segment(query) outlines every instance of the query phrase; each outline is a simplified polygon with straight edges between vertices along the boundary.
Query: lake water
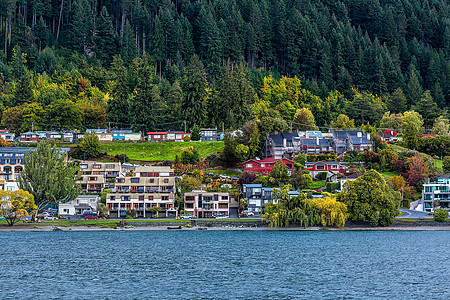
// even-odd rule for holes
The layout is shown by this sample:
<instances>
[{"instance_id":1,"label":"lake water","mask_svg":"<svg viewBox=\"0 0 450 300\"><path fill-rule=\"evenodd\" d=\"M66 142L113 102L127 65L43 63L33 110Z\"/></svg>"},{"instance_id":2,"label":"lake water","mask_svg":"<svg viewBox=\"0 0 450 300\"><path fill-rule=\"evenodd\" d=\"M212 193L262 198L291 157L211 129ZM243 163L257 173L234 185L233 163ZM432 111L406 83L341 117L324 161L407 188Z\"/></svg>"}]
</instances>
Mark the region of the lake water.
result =
<instances>
[{"instance_id":1,"label":"lake water","mask_svg":"<svg viewBox=\"0 0 450 300\"><path fill-rule=\"evenodd\" d=\"M271 231L88 231L84 232L0 232L0 299L347 299L450 299L450 231L381 231L323 232Z\"/></svg>"}]
</instances>

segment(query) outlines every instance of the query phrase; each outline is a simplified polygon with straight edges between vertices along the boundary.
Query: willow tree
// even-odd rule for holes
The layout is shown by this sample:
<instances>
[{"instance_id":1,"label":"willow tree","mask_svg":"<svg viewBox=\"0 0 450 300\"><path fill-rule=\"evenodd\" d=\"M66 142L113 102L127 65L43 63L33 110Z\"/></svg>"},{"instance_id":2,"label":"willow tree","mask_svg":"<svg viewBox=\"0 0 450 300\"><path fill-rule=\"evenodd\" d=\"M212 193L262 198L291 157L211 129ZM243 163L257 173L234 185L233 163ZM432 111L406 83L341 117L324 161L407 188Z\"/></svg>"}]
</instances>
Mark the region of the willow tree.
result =
<instances>
[{"instance_id":1,"label":"willow tree","mask_svg":"<svg viewBox=\"0 0 450 300\"><path fill-rule=\"evenodd\" d=\"M65 153L61 153L61 150L50 143L46 141L40 141L36 148L31 150L28 156L24 157L24 169L21 174L19 181L20 188L30 193L34 198L37 209L36 213L45 206L51 204L56 204L60 202L64 203L75 199L78 194L78 190L75 185L80 173L79 167L73 163L67 162Z\"/></svg>"}]
</instances>

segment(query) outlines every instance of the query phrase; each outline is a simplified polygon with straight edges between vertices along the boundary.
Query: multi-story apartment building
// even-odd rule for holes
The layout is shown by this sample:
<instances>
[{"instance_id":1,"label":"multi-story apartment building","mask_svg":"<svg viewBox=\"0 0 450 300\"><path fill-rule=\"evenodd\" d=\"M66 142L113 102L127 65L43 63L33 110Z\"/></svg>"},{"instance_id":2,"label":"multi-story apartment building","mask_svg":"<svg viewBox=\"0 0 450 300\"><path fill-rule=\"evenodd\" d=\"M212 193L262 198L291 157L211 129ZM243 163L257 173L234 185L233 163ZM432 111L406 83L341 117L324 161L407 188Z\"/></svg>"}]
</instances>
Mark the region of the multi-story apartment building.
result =
<instances>
[{"instance_id":1,"label":"multi-story apartment building","mask_svg":"<svg viewBox=\"0 0 450 300\"><path fill-rule=\"evenodd\" d=\"M80 168L82 172L81 178L76 182L79 184L82 191L90 193L101 193L104 188L114 188L115 184L115 178L120 176L121 167L120 163L111 163L91 162L85 162L80 163Z\"/></svg>"},{"instance_id":2,"label":"multi-story apartment building","mask_svg":"<svg viewBox=\"0 0 450 300\"><path fill-rule=\"evenodd\" d=\"M439 207L447 209L450 209L450 175L445 175L437 177L428 178L424 181L421 201L422 207L423 211L432 212L435 208Z\"/></svg>"},{"instance_id":3,"label":"multi-story apartment building","mask_svg":"<svg viewBox=\"0 0 450 300\"><path fill-rule=\"evenodd\" d=\"M243 184L242 197L248 200L247 211L255 214L256 215L264 214L265 210L265 206L269 203L277 203L277 196L273 189L280 189L271 187L270 188L262 187L262 184ZM299 196L299 191L289 191L289 197Z\"/></svg>"},{"instance_id":4,"label":"multi-story apartment building","mask_svg":"<svg viewBox=\"0 0 450 300\"><path fill-rule=\"evenodd\" d=\"M106 203L112 217L125 217L127 212L135 209L138 217L150 217L157 212L152 212L152 208L159 207L158 217L176 216L176 210L174 206L175 198L175 182L174 171L170 167L162 166L140 166L135 168L131 176L120 176L116 178L115 188L110 191L107 195Z\"/></svg>"},{"instance_id":5,"label":"multi-story apartment building","mask_svg":"<svg viewBox=\"0 0 450 300\"><path fill-rule=\"evenodd\" d=\"M229 193L212 192L200 191L193 191L184 194L184 209L186 214L192 215L198 218L210 218L220 216L230 216L230 209L233 204L234 200L231 198Z\"/></svg>"},{"instance_id":6,"label":"multi-story apartment building","mask_svg":"<svg viewBox=\"0 0 450 300\"><path fill-rule=\"evenodd\" d=\"M6 189L7 182L17 182L21 173L23 169L23 165L24 157L29 154L30 149L26 147L0 147L0 189Z\"/></svg>"}]
</instances>

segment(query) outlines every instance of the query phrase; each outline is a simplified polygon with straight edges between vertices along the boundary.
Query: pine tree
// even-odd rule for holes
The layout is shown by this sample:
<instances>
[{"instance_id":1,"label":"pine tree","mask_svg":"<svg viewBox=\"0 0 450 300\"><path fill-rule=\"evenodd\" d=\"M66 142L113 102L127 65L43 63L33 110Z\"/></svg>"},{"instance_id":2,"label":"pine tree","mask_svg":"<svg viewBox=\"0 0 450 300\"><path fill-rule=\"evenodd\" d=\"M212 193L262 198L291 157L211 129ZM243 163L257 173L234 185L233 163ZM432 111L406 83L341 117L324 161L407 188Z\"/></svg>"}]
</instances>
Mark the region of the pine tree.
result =
<instances>
[{"instance_id":1,"label":"pine tree","mask_svg":"<svg viewBox=\"0 0 450 300\"><path fill-rule=\"evenodd\" d=\"M128 20L127 19L124 27L123 36L121 40L121 55L123 58L125 65L129 65L138 54L135 35L134 36L133 30Z\"/></svg>"},{"instance_id":2,"label":"pine tree","mask_svg":"<svg viewBox=\"0 0 450 300\"><path fill-rule=\"evenodd\" d=\"M195 125L202 126L206 120L206 110L207 82L204 68L198 56L194 55L191 59L189 64L186 70L183 84L184 98L182 106L182 112L186 119L189 127Z\"/></svg>"},{"instance_id":3,"label":"pine tree","mask_svg":"<svg viewBox=\"0 0 450 300\"><path fill-rule=\"evenodd\" d=\"M92 15L93 15L88 1L86 0L76 0L73 5L73 10L74 12L70 22L70 28L68 31L68 37L66 43L69 48L84 54L91 56L91 53L93 45L93 39L94 27Z\"/></svg>"},{"instance_id":4,"label":"pine tree","mask_svg":"<svg viewBox=\"0 0 450 300\"><path fill-rule=\"evenodd\" d=\"M407 110L408 105L407 104L407 99L401 88L398 88L388 96L387 104L388 110L392 113L402 113Z\"/></svg>"},{"instance_id":5,"label":"pine tree","mask_svg":"<svg viewBox=\"0 0 450 300\"><path fill-rule=\"evenodd\" d=\"M417 101L419 100L423 92L423 90L416 73L414 65L411 65L410 71L409 74L409 80L407 86L407 93L409 104L412 105Z\"/></svg>"},{"instance_id":6,"label":"pine tree","mask_svg":"<svg viewBox=\"0 0 450 300\"><path fill-rule=\"evenodd\" d=\"M130 121L128 111L129 113L129 106L128 101L130 92L126 69L120 56L115 56L112 63L112 68L116 76L116 82L113 88L112 95L111 99L108 102L106 112L106 120L112 123L119 128L125 128Z\"/></svg>"},{"instance_id":7,"label":"pine tree","mask_svg":"<svg viewBox=\"0 0 450 300\"><path fill-rule=\"evenodd\" d=\"M160 20L158 14L155 18L154 24L155 28L153 35L152 52L155 58L155 71L159 70L159 75L161 79L162 69L162 61L164 60L165 48L165 43L164 32L161 21ZM157 66L158 62L159 64L159 69Z\"/></svg>"},{"instance_id":8,"label":"pine tree","mask_svg":"<svg viewBox=\"0 0 450 300\"><path fill-rule=\"evenodd\" d=\"M96 30L95 41L95 47L96 57L101 61L103 65L109 66L114 56L117 52L118 48L118 42L117 35L115 35L110 16L105 6L103 6L98 21L98 25Z\"/></svg>"}]
</instances>

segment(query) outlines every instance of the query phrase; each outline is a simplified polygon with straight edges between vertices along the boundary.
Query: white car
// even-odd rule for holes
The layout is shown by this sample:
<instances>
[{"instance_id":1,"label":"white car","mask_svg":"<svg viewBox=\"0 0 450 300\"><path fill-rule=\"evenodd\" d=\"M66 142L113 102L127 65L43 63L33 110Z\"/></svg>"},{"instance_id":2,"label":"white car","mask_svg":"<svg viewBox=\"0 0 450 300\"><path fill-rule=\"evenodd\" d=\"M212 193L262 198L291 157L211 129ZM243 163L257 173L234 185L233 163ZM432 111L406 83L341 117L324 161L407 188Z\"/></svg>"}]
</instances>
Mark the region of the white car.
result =
<instances>
[{"instance_id":1,"label":"white car","mask_svg":"<svg viewBox=\"0 0 450 300\"><path fill-rule=\"evenodd\" d=\"M180 219L191 219L194 217L192 215L186 214L182 214L181 216L180 214Z\"/></svg>"},{"instance_id":2,"label":"white car","mask_svg":"<svg viewBox=\"0 0 450 300\"><path fill-rule=\"evenodd\" d=\"M45 215L44 220L53 220L51 221L58 219L56 217L50 216L46 216Z\"/></svg>"}]
</instances>

